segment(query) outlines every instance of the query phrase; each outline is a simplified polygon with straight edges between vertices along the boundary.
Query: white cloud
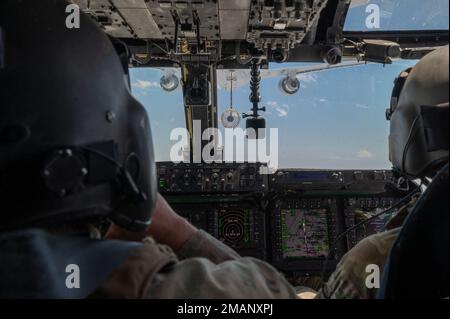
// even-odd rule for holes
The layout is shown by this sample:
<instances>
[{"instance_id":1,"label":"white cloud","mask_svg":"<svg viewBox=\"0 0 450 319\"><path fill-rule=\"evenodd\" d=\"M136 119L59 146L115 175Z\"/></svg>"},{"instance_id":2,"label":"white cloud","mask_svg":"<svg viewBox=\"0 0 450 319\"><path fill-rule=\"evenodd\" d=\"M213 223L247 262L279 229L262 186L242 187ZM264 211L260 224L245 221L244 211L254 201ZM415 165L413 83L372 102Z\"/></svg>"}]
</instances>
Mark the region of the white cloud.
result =
<instances>
[{"instance_id":1,"label":"white cloud","mask_svg":"<svg viewBox=\"0 0 450 319\"><path fill-rule=\"evenodd\" d=\"M132 85L135 87L139 89L146 90L144 89L156 88L160 88L160 84L156 82L152 82L143 80L138 80Z\"/></svg>"},{"instance_id":2,"label":"white cloud","mask_svg":"<svg viewBox=\"0 0 450 319\"><path fill-rule=\"evenodd\" d=\"M307 88L307 84L306 86L305 84L317 83L318 79L318 78L317 74L311 73L304 73L306 74L301 74L297 75L297 77L300 82L301 88Z\"/></svg>"},{"instance_id":3,"label":"white cloud","mask_svg":"<svg viewBox=\"0 0 450 319\"><path fill-rule=\"evenodd\" d=\"M361 150L357 152L357 158L363 159L374 158L375 156L376 155L371 152L367 150Z\"/></svg>"},{"instance_id":4,"label":"white cloud","mask_svg":"<svg viewBox=\"0 0 450 319\"><path fill-rule=\"evenodd\" d=\"M306 83L316 83L318 78L317 74L313 73L302 73L304 74L300 74L296 77L301 81L302 81Z\"/></svg>"},{"instance_id":5,"label":"white cloud","mask_svg":"<svg viewBox=\"0 0 450 319\"><path fill-rule=\"evenodd\" d=\"M288 113L289 105L285 104L284 103L281 107L278 102L274 101L268 101L267 104L270 107L274 109L277 113L278 117L284 117L288 116Z\"/></svg>"},{"instance_id":6,"label":"white cloud","mask_svg":"<svg viewBox=\"0 0 450 319\"><path fill-rule=\"evenodd\" d=\"M276 109L277 113L278 111L278 116L280 117L284 117L288 116L288 112L286 110L279 108L281 109Z\"/></svg>"}]
</instances>

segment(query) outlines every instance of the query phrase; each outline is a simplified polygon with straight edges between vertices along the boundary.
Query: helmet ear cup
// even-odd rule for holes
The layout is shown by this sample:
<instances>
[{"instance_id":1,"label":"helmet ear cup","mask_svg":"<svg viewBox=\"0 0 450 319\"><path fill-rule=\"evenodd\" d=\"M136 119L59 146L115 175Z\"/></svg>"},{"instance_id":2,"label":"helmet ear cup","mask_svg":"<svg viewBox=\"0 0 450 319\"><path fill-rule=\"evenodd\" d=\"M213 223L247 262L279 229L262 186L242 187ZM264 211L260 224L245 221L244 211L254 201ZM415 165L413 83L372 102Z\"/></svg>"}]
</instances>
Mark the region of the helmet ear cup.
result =
<instances>
[{"instance_id":1,"label":"helmet ear cup","mask_svg":"<svg viewBox=\"0 0 450 319\"><path fill-rule=\"evenodd\" d=\"M58 196L63 197L70 193L77 192L83 187L83 180L88 174L88 170L85 162L82 157L77 155L70 149L62 149L53 153L45 165L42 175L44 183L48 190Z\"/></svg>"}]
</instances>

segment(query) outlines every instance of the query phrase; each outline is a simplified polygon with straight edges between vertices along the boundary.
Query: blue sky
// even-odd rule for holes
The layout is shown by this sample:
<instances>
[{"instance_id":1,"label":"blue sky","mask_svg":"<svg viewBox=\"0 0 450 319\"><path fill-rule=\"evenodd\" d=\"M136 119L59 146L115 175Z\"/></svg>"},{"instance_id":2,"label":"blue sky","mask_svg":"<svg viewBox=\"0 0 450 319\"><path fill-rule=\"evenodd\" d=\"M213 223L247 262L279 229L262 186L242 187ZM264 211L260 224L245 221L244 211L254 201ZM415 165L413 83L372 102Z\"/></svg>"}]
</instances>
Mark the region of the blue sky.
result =
<instances>
[{"instance_id":1,"label":"blue sky","mask_svg":"<svg viewBox=\"0 0 450 319\"><path fill-rule=\"evenodd\" d=\"M415 61L399 61L391 65L371 64L357 67L319 72L300 76L302 88L296 95L286 96L278 90L279 78L265 79L261 87L263 103L267 108L265 115L269 128L279 128L279 150L280 168L314 168L321 169L332 168L351 169L389 168L387 144L389 125L385 118L385 110L388 106L394 79L403 70ZM174 143L170 141L170 133L172 129L185 126L181 88L172 93L165 93L158 84L162 74L161 70L149 69L133 69L132 74L133 93L148 110L152 125L157 161L169 160L170 149ZM235 94L235 108L241 112L247 112L250 108L248 87L241 87ZM219 114L229 107L229 92L219 88ZM271 65L272 68L304 67L305 64ZM241 127L246 123L241 120Z\"/></svg>"}]
</instances>

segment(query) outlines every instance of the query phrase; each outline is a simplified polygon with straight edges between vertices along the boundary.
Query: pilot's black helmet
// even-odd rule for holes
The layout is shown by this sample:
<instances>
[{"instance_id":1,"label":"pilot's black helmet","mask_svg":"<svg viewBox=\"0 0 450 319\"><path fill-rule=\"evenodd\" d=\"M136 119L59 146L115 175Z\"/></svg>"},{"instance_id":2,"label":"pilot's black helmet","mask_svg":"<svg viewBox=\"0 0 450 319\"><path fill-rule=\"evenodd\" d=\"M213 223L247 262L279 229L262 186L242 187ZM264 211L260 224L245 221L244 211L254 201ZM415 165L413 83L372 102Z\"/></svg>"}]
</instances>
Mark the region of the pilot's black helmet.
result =
<instances>
[{"instance_id":1,"label":"pilot's black helmet","mask_svg":"<svg viewBox=\"0 0 450 319\"><path fill-rule=\"evenodd\" d=\"M432 176L449 160L449 47L445 46L427 55L413 68L403 71L396 81L392 97L391 106L387 113L388 119L390 119L390 158L395 168L405 175L412 178Z\"/></svg>"},{"instance_id":2,"label":"pilot's black helmet","mask_svg":"<svg viewBox=\"0 0 450 319\"><path fill-rule=\"evenodd\" d=\"M149 119L142 105L132 97L126 73L112 43L95 22L81 13L79 28L69 28L66 20L73 11L67 9L68 2L61 0L1 0L0 5L0 231L39 225L68 223L109 218L119 225L131 231L143 231L148 227L156 196L156 175Z\"/></svg>"}]
</instances>

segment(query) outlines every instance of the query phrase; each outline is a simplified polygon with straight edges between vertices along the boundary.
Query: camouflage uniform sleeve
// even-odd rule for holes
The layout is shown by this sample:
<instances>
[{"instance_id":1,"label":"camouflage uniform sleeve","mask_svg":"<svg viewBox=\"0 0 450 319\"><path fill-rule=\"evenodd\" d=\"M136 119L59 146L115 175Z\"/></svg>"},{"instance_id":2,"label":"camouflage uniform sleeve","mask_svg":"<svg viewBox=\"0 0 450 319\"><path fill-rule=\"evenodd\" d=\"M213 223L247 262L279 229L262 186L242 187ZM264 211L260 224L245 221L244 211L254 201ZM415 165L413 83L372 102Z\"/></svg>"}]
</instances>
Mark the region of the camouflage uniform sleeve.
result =
<instances>
[{"instance_id":1,"label":"camouflage uniform sleeve","mask_svg":"<svg viewBox=\"0 0 450 319\"><path fill-rule=\"evenodd\" d=\"M296 298L295 290L277 270L262 261L250 258L242 258L234 251L204 232L198 231L176 255L169 247L157 243L151 238L146 238L142 246L135 250L129 257L96 291L90 298L127 299L248 299L281 299Z\"/></svg>"},{"instance_id":2,"label":"camouflage uniform sleeve","mask_svg":"<svg viewBox=\"0 0 450 319\"><path fill-rule=\"evenodd\" d=\"M166 299L170 298L181 299L214 299L218 298L229 299L291 299L296 298L295 290L278 271L264 262L253 258L242 258L231 249L204 232L198 231L177 254L181 260L167 269L158 273L154 278L148 293L150 298Z\"/></svg>"},{"instance_id":3,"label":"camouflage uniform sleeve","mask_svg":"<svg viewBox=\"0 0 450 319\"><path fill-rule=\"evenodd\" d=\"M388 254L400 232L402 228L398 228L371 236L363 240L348 253L343 257L336 270L331 276L329 280L324 286L317 296L318 299L374 299L379 291L375 288L371 289L366 286L366 280L369 274L366 270L367 265L377 265L380 270L380 275L382 274Z\"/></svg>"},{"instance_id":4,"label":"camouflage uniform sleeve","mask_svg":"<svg viewBox=\"0 0 450 319\"><path fill-rule=\"evenodd\" d=\"M231 260L239 259L241 257L234 250L224 244L213 237L207 233L203 231L197 231L188 241L177 254L178 258L182 260L190 258L205 258L216 264Z\"/></svg>"}]
</instances>

